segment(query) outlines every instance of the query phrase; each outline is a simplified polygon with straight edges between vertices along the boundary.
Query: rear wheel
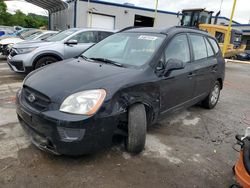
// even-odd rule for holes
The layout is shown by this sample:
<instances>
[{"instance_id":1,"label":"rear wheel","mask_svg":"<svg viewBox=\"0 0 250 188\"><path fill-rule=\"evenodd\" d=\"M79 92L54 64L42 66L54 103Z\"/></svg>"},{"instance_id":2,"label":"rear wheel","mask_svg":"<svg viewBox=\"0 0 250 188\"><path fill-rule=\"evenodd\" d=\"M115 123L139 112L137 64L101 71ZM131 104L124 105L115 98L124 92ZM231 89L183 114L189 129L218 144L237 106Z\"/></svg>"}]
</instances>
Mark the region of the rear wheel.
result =
<instances>
[{"instance_id":1,"label":"rear wheel","mask_svg":"<svg viewBox=\"0 0 250 188\"><path fill-rule=\"evenodd\" d=\"M51 56L46 56L41 58L36 62L35 67L35 69L37 69L41 67L45 66L58 61L55 57Z\"/></svg>"},{"instance_id":2,"label":"rear wheel","mask_svg":"<svg viewBox=\"0 0 250 188\"><path fill-rule=\"evenodd\" d=\"M126 148L128 152L136 154L140 153L144 148L145 146L146 137L147 121L145 108L143 104L136 104L129 108L128 115L128 135L125 141Z\"/></svg>"},{"instance_id":3,"label":"rear wheel","mask_svg":"<svg viewBox=\"0 0 250 188\"><path fill-rule=\"evenodd\" d=\"M202 102L202 106L208 109L211 109L215 107L219 99L220 94L221 86L219 82L220 81L216 81L212 89L209 94Z\"/></svg>"}]
</instances>

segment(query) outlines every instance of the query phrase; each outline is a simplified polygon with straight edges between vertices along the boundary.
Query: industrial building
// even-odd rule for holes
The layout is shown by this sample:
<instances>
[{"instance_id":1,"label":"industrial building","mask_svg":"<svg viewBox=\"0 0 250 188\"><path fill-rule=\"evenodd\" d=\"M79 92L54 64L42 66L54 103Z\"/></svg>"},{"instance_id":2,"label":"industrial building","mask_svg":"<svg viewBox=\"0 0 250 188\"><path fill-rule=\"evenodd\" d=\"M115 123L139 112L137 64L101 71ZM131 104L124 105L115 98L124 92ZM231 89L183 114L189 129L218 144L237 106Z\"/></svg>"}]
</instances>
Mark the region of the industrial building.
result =
<instances>
[{"instance_id":1,"label":"industrial building","mask_svg":"<svg viewBox=\"0 0 250 188\"><path fill-rule=\"evenodd\" d=\"M87 0L70 0L66 1L56 0L25 0L31 3L35 4L49 11L49 25L50 29L57 30L64 30L68 28L77 27L91 27L95 28L116 29L121 29L130 26L146 26L150 27L154 25L156 27L167 27L179 25L181 16L177 13L173 12L158 10L155 25L154 24L154 18L155 10L153 9L138 7L128 3L122 4L107 2L106 1L94 0L89 1ZM250 24L241 24L233 20L233 26L235 29L239 29L243 31L243 39L247 46L247 50L250 50ZM219 16L217 24L227 25L229 23L229 19L225 17Z\"/></svg>"}]
</instances>

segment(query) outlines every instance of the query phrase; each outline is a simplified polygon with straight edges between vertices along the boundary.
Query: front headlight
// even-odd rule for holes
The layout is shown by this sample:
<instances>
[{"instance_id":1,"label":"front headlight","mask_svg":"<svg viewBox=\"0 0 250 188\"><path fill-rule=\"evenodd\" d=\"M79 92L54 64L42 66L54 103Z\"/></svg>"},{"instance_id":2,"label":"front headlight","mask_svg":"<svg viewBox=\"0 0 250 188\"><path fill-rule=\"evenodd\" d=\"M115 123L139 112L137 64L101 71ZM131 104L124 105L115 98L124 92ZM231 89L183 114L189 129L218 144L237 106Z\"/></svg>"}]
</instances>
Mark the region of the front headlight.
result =
<instances>
[{"instance_id":1,"label":"front headlight","mask_svg":"<svg viewBox=\"0 0 250 188\"><path fill-rule=\"evenodd\" d=\"M103 89L99 89L95 90L89 90L81 92L76 93L71 95L64 100L60 107L60 111L73 114L90 115L92 115L97 112L98 108L99 109L103 102L106 96L106 91Z\"/></svg>"},{"instance_id":2,"label":"front headlight","mask_svg":"<svg viewBox=\"0 0 250 188\"><path fill-rule=\"evenodd\" d=\"M9 49L11 49L12 48L14 44L8 44L7 47Z\"/></svg>"},{"instance_id":3,"label":"front headlight","mask_svg":"<svg viewBox=\"0 0 250 188\"><path fill-rule=\"evenodd\" d=\"M18 54L22 54L29 53L35 50L37 48L35 47L31 48L16 48L16 50Z\"/></svg>"}]
</instances>

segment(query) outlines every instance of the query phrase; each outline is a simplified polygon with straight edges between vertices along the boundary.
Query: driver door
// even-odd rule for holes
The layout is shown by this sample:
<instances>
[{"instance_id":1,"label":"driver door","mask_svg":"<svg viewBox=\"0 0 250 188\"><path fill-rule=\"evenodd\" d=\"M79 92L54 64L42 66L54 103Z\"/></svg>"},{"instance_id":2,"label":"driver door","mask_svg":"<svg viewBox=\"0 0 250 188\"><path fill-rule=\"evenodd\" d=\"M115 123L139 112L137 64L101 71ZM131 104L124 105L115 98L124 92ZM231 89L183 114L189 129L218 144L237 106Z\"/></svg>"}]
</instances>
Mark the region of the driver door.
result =
<instances>
[{"instance_id":1,"label":"driver door","mask_svg":"<svg viewBox=\"0 0 250 188\"><path fill-rule=\"evenodd\" d=\"M162 114L170 111L174 111L188 104L192 99L194 94L195 80L192 75L194 74L192 71L190 49L187 36L186 34L180 34L171 39L164 53L164 66L165 68L169 59L174 59L181 60L185 65L184 69L170 71L165 75L161 77L160 84L160 93L161 91L160 99L161 97L160 109Z\"/></svg>"},{"instance_id":2,"label":"driver door","mask_svg":"<svg viewBox=\"0 0 250 188\"><path fill-rule=\"evenodd\" d=\"M69 40L77 40L78 43L76 44L71 45L69 44L63 44L65 45L64 48L65 55L64 58L66 59L78 56L82 53L83 53L83 51L91 46L97 42L97 33L94 31L85 31L80 33L79 33L70 38Z\"/></svg>"}]
</instances>

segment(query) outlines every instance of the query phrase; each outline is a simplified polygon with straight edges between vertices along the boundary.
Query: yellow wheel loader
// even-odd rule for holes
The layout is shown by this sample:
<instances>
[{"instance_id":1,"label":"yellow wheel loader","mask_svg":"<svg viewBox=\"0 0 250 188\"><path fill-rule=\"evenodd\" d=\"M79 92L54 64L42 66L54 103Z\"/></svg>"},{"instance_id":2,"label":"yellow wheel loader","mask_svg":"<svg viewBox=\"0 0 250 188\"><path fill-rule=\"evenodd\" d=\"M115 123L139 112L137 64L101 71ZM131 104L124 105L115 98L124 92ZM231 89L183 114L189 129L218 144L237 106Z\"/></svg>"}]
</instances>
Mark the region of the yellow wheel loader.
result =
<instances>
[{"instance_id":1,"label":"yellow wheel loader","mask_svg":"<svg viewBox=\"0 0 250 188\"><path fill-rule=\"evenodd\" d=\"M182 10L182 13L181 26L191 27L195 27L208 32L218 40L221 49L223 49L224 42L228 27L223 25L217 25L217 20L220 13L220 12L217 13L214 19L214 23L212 25L213 11L208 11L205 9L184 9L186 10ZM242 43L242 32L239 30L235 30L237 29L230 28L230 44L228 44L226 52L224 56L224 57L229 58L234 58L236 55L245 51L246 45Z\"/></svg>"}]
</instances>

